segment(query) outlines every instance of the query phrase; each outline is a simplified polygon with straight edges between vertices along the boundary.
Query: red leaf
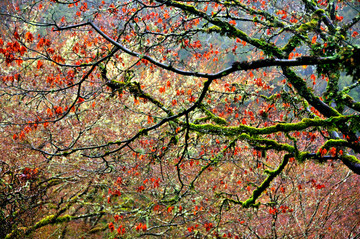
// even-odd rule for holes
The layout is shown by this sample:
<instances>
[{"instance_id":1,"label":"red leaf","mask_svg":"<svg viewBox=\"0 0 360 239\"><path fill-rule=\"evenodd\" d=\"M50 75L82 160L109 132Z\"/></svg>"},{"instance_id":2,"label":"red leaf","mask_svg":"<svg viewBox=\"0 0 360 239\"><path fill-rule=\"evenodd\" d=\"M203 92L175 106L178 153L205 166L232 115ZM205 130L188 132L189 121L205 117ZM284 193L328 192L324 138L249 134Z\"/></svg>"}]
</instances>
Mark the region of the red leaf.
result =
<instances>
[{"instance_id":1,"label":"red leaf","mask_svg":"<svg viewBox=\"0 0 360 239\"><path fill-rule=\"evenodd\" d=\"M42 68L43 64L41 61L38 61L37 65L37 69L38 69Z\"/></svg>"},{"instance_id":2,"label":"red leaf","mask_svg":"<svg viewBox=\"0 0 360 239\"><path fill-rule=\"evenodd\" d=\"M22 57L27 50L26 47L22 46L21 46L19 50L19 51L21 55Z\"/></svg>"},{"instance_id":3,"label":"red leaf","mask_svg":"<svg viewBox=\"0 0 360 239\"><path fill-rule=\"evenodd\" d=\"M33 33L27 32L25 35L25 41L30 43L33 42L34 38L35 37L31 34Z\"/></svg>"},{"instance_id":4,"label":"red leaf","mask_svg":"<svg viewBox=\"0 0 360 239\"><path fill-rule=\"evenodd\" d=\"M85 101L82 97L79 97L78 101L77 102L77 103L81 103Z\"/></svg>"},{"instance_id":5,"label":"red leaf","mask_svg":"<svg viewBox=\"0 0 360 239\"><path fill-rule=\"evenodd\" d=\"M168 213L172 212L173 208L171 205L170 207L168 207L167 211Z\"/></svg>"},{"instance_id":6,"label":"red leaf","mask_svg":"<svg viewBox=\"0 0 360 239\"><path fill-rule=\"evenodd\" d=\"M111 224L110 222L108 226L111 232L115 230L114 224L111 222Z\"/></svg>"},{"instance_id":7,"label":"red leaf","mask_svg":"<svg viewBox=\"0 0 360 239\"><path fill-rule=\"evenodd\" d=\"M46 112L50 118L51 116L52 118L53 114L52 111L49 107L46 111Z\"/></svg>"},{"instance_id":8,"label":"red leaf","mask_svg":"<svg viewBox=\"0 0 360 239\"><path fill-rule=\"evenodd\" d=\"M235 20L231 20L228 22L232 25L236 25L236 21Z\"/></svg>"},{"instance_id":9,"label":"red leaf","mask_svg":"<svg viewBox=\"0 0 360 239\"><path fill-rule=\"evenodd\" d=\"M19 41L20 37L17 31L15 31L14 33L14 37L17 41L18 39Z\"/></svg>"},{"instance_id":10,"label":"red leaf","mask_svg":"<svg viewBox=\"0 0 360 239\"><path fill-rule=\"evenodd\" d=\"M311 41L312 44L316 43L317 37L315 34L312 38L312 43Z\"/></svg>"}]
</instances>

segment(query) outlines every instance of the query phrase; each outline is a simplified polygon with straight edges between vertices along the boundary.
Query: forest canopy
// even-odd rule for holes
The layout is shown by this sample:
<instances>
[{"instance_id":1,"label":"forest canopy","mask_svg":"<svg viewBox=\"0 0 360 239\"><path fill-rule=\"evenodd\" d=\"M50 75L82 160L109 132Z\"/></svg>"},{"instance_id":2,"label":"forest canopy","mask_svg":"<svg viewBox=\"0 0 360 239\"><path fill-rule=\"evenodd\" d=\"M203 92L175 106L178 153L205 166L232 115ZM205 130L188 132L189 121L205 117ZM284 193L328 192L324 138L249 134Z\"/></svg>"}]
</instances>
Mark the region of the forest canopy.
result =
<instances>
[{"instance_id":1,"label":"forest canopy","mask_svg":"<svg viewBox=\"0 0 360 239\"><path fill-rule=\"evenodd\" d=\"M0 161L0 238L127 238L141 237L240 238L357 238L360 234L359 178L360 170L360 50L359 39L360 1L320 0L289 1L285 0L182 1L166 0L107 0L101 1L79 0L33 0L23 1L7 0L0 3L0 140L2 157Z\"/></svg>"}]
</instances>

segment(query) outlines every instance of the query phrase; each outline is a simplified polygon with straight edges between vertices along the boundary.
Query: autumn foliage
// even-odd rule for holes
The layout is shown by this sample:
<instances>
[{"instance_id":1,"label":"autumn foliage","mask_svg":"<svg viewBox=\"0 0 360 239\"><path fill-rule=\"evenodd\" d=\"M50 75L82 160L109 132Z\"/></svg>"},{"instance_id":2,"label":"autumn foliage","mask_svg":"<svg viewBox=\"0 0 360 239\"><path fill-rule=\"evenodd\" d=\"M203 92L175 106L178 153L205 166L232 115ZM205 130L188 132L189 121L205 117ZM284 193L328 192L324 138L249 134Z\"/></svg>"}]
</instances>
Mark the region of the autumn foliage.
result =
<instances>
[{"instance_id":1,"label":"autumn foliage","mask_svg":"<svg viewBox=\"0 0 360 239\"><path fill-rule=\"evenodd\" d=\"M0 238L7 238L232 238L357 238L360 234L359 178L360 172L360 65L359 24L360 0L281 1L237 1L109 0L100 1L70 0L10 1L0 4L0 132Z\"/></svg>"}]
</instances>

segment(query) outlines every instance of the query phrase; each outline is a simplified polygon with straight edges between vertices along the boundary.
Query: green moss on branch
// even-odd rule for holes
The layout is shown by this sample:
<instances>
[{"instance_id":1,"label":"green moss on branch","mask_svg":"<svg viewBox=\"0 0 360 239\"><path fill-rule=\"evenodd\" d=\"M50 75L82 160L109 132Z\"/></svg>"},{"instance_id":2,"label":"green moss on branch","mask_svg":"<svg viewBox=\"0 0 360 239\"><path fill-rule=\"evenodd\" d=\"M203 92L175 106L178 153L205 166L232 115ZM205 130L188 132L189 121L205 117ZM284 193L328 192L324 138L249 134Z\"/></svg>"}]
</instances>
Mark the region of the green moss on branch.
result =
<instances>
[{"instance_id":1,"label":"green moss on branch","mask_svg":"<svg viewBox=\"0 0 360 239\"><path fill-rule=\"evenodd\" d=\"M270 134L278 132L289 132L303 130L312 127L320 127L318 126L327 127L331 127L343 124L347 122L351 119L359 120L360 116L352 115L346 116L339 116L331 117L327 119L322 119L316 118L312 119L306 118L299 122L295 123L279 123L275 125L267 127L259 128L254 127L245 125L233 126L223 126L211 124L197 124L189 123L190 130L196 131L202 133L217 135L230 136L237 136L243 133L254 135L259 135ZM186 125L183 121L181 125Z\"/></svg>"},{"instance_id":2,"label":"green moss on branch","mask_svg":"<svg viewBox=\"0 0 360 239\"><path fill-rule=\"evenodd\" d=\"M269 187L272 180L281 173L287 164L291 155L288 154L284 156L283 160L276 170L266 170L267 175L268 174L267 178L263 181L261 185L256 188L253 192L251 197L245 201L244 202L240 202L242 206L246 208L251 207L258 207L260 203L255 203L256 201L267 188Z\"/></svg>"},{"instance_id":3,"label":"green moss on branch","mask_svg":"<svg viewBox=\"0 0 360 239\"><path fill-rule=\"evenodd\" d=\"M226 125L229 123L224 118L214 115L212 112L207 109L206 108L204 105L200 105L200 110L201 110L215 123L219 125Z\"/></svg>"}]
</instances>

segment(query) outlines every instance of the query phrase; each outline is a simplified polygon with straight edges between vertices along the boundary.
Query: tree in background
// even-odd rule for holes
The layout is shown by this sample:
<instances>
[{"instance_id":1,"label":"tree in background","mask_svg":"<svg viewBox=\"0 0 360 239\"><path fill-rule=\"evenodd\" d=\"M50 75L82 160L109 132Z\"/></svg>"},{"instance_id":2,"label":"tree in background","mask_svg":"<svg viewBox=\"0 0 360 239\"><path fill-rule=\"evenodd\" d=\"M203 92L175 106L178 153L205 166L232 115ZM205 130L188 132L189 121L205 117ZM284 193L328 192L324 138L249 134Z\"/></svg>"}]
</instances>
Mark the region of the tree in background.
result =
<instances>
[{"instance_id":1,"label":"tree in background","mask_svg":"<svg viewBox=\"0 0 360 239\"><path fill-rule=\"evenodd\" d=\"M151 236L156 237L274 238L279 237L359 237L359 192L358 187L360 170L359 115L360 51L358 43L359 1L266 1L180 1L164 0L114 1L72 1L44 0L11 2L1 6L1 34L0 45L1 67L0 110L2 153L0 176L2 181L1 206L2 237L11 238L38 237L86 238Z\"/></svg>"}]
</instances>

